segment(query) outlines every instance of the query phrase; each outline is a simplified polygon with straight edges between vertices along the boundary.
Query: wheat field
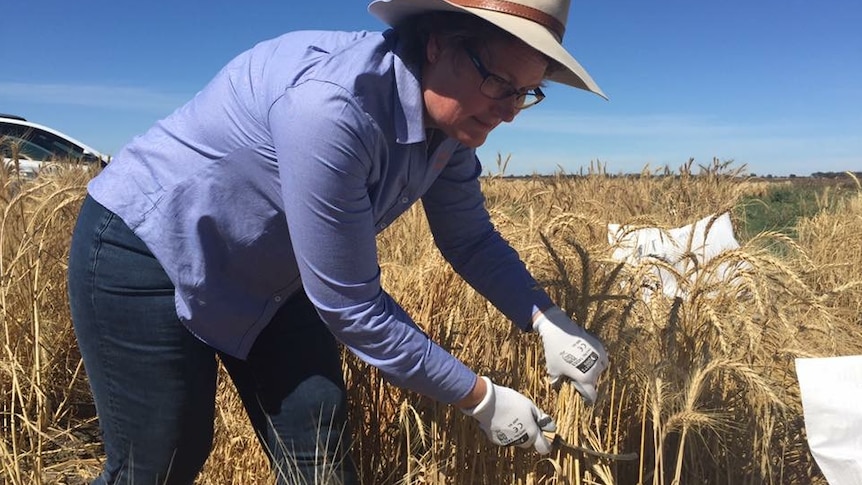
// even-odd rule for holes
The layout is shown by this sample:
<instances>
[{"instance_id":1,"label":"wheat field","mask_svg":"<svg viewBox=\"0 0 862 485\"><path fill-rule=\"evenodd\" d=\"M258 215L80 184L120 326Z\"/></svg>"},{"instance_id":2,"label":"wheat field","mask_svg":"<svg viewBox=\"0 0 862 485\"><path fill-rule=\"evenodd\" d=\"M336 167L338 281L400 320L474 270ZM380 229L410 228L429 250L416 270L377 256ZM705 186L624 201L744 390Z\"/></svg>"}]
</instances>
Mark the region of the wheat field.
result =
<instances>
[{"instance_id":1,"label":"wheat field","mask_svg":"<svg viewBox=\"0 0 862 485\"><path fill-rule=\"evenodd\" d=\"M375 370L346 354L344 370L351 397L351 422L355 437L353 454L366 484L825 484L806 444L800 395L793 358L862 354L862 191L858 185L838 199L824 200L816 216L799 220L793 237L777 231L760 232L741 240L741 248L723 253L699 270L705 275L720 264L745 264L739 285L721 285L705 278L686 279L689 298L642 297L653 267L614 262L607 236L607 223L669 228L730 210L737 229L747 225L741 206L769 193L771 183L749 179L729 162L697 167L690 161L677 169L648 170L636 177L609 176L599 164L582 173L515 179L489 173L482 181L490 210L498 227L561 308L605 342L611 362L600 383L597 405L587 408L569 384L554 390L545 380L541 343L536 335L522 333L460 279L436 252L420 207L414 207L378 238L384 286L431 336L481 374L526 393L558 421L558 435L568 443L545 458L525 449L493 447L473 421L454 409L387 384ZM97 422L69 318L65 274L70 235L90 174L74 170L54 170L32 180L19 180L11 170L0 174L0 313L3 322L0 379L0 482L11 485L87 483L99 471L101 454ZM197 483L205 485L271 483L271 474L228 378L219 381L215 447Z\"/></svg>"}]
</instances>

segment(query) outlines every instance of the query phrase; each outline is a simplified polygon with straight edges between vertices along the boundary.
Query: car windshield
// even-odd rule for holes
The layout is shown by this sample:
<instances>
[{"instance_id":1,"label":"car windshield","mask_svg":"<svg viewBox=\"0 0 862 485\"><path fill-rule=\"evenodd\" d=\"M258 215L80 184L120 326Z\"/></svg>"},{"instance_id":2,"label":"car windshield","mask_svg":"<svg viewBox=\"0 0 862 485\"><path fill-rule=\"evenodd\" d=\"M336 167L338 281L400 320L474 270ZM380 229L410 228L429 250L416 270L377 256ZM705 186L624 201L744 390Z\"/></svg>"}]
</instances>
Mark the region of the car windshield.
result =
<instances>
[{"instance_id":1,"label":"car windshield","mask_svg":"<svg viewBox=\"0 0 862 485\"><path fill-rule=\"evenodd\" d=\"M35 160L50 160L54 158L61 158L61 157L42 147L24 139L7 136L5 137L0 137L0 150L4 157L13 158L21 158ZM66 156L61 156L64 158L69 158Z\"/></svg>"},{"instance_id":2,"label":"car windshield","mask_svg":"<svg viewBox=\"0 0 862 485\"><path fill-rule=\"evenodd\" d=\"M63 159L82 159L85 155L82 148L52 133L43 130L25 126L2 123L0 127L0 144L4 146L3 152L16 151L22 156L36 160Z\"/></svg>"}]
</instances>

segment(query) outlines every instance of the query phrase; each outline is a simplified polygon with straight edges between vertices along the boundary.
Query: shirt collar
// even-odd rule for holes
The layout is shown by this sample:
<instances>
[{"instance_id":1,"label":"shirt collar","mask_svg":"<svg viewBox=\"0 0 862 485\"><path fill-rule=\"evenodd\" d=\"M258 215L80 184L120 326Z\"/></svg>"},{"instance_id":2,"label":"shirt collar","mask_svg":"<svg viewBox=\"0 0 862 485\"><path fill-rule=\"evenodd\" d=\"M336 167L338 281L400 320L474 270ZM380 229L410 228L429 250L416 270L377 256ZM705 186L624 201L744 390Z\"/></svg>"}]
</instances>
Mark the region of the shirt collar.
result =
<instances>
[{"instance_id":1,"label":"shirt collar","mask_svg":"<svg viewBox=\"0 0 862 485\"><path fill-rule=\"evenodd\" d=\"M404 144L418 143L425 141L424 118L424 105L420 80L420 76L415 68L412 68L405 64L399 51L400 44L396 41L393 54L397 100L400 105L401 109L396 111L395 118L396 142Z\"/></svg>"}]
</instances>

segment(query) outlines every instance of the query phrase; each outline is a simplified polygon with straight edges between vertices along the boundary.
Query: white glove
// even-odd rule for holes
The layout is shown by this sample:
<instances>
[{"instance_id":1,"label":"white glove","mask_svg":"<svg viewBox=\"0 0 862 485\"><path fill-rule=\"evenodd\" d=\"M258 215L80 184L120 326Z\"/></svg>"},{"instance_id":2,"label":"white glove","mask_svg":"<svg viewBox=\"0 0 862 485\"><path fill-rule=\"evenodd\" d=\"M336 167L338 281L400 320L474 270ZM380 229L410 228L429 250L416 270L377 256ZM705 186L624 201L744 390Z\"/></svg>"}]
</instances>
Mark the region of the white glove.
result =
<instances>
[{"instance_id":1,"label":"white glove","mask_svg":"<svg viewBox=\"0 0 862 485\"><path fill-rule=\"evenodd\" d=\"M506 387L495 385L488 377L482 376L486 383L487 391L483 399L477 406L467 409L461 409L463 413L476 419L491 442L499 446L507 446L512 445L524 448L534 447L541 454L549 454L552 446L542 433L542 430L552 432L557 429L551 417L544 413L528 398L514 390Z\"/></svg>"},{"instance_id":2,"label":"white glove","mask_svg":"<svg viewBox=\"0 0 862 485\"><path fill-rule=\"evenodd\" d=\"M604 346L598 339L576 324L556 305L544 311L535 321L533 327L539 334L543 341L546 363L546 369L552 384L557 384L563 376L568 377L588 404L593 404L597 396L596 384L600 374L608 366L608 357Z\"/></svg>"}]
</instances>

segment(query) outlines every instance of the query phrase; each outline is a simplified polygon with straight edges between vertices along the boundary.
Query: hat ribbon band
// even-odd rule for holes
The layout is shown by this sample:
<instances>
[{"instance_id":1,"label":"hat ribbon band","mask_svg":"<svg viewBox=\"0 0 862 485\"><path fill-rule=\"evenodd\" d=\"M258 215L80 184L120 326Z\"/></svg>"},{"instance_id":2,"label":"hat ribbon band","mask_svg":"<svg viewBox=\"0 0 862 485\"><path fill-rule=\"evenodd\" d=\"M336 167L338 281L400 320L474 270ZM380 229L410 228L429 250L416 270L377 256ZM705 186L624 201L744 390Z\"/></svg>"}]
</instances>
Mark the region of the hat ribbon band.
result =
<instances>
[{"instance_id":1,"label":"hat ribbon band","mask_svg":"<svg viewBox=\"0 0 862 485\"><path fill-rule=\"evenodd\" d=\"M555 34L558 40L561 41L565 30L565 25L555 17L537 9L513 2L502 0L447 0L448 2L462 7L482 9L513 15L536 22L548 29Z\"/></svg>"}]
</instances>

